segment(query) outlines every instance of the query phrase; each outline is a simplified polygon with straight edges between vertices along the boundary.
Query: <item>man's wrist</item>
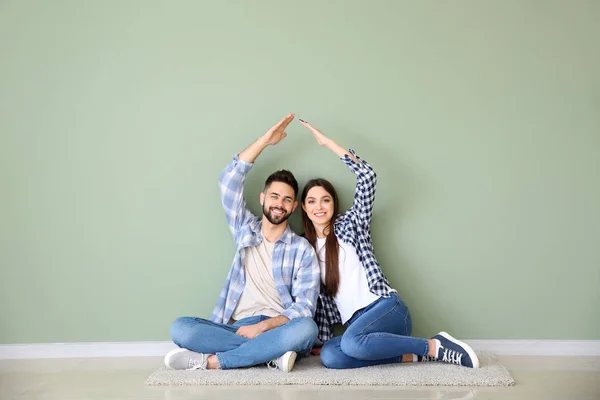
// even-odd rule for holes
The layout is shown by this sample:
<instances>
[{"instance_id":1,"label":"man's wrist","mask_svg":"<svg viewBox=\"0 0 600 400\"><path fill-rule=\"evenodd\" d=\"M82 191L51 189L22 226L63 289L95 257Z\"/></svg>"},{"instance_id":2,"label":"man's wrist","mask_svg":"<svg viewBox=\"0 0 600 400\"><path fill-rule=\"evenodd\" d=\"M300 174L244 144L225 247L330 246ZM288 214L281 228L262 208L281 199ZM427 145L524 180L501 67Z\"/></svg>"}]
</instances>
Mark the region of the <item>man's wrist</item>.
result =
<instances>
[{"instance_id":1,"label":"man's wrist","mask_svg":"<svg viewBox=\"0 0 600 400\"><path fill-rule=\"evenodd\" d=\"M263 333L269 330L268 322L267 321L269 320L265 320L258 323L258 327L261 332L262 333Z\"/></svg>"},{"instance_id":2,"label":"man's wrist","mask_svg":"<svg viewBox=\"0 0 600 400\"><path fill-rule=\"evenodd\" d=\"M264 135L260 137L259 137L256 142L259 145L264 149L265 148L269 145L268 140L266 139Z\"/></svg>"}]
</instances>

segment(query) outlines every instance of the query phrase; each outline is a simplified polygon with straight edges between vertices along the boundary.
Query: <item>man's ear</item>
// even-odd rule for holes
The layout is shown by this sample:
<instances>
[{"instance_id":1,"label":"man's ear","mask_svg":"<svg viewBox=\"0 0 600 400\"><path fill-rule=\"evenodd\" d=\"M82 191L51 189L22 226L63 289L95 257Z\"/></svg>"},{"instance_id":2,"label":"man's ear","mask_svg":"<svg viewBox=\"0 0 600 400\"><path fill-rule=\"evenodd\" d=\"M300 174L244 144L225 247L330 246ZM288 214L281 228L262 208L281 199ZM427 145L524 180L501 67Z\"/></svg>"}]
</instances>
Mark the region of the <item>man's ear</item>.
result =
<instances>
[{"instance_id":1,"label":"man's ear","mask_svg":"<svg viewBox=\"0 0 600 400\"><path fill-rule=\"evenodd\" d=\"M261 192L259 197L261 206L261 208L264 204L265 195L264 192Z\"/></svg>"},{"instance_id":2,"label":"man's ear","mask_svg":"<svg viewBox=\"0 0 600 400\"><path fill-rule=\"evenodd\" d=\"M297 201L295 202L294 203L292 211L293 212L295 211L298 205L298 202Z\"/></svg>"}]
</instances>

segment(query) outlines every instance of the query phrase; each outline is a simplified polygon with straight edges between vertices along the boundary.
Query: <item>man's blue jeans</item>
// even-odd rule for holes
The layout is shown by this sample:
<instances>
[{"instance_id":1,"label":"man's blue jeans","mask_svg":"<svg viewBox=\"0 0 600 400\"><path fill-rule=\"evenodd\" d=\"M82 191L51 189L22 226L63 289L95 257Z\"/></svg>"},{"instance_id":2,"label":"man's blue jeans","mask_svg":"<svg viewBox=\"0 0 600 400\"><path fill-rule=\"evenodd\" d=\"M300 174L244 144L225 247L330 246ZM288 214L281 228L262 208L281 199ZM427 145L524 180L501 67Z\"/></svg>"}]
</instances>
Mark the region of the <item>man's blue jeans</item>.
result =
<instances>
[{"instance_id":1,"label":"man's blue jeans","mask_svg":"<svg viewBox=\"0 0 600 400\"><path fill-rule=\"evenodd\" d=\"M402 300L395 294L388 298L382 297L364 308L356 312L346 325L347 329L343 335L334 338L326 342L321 350L321 361L326 367L339 369L350 368L356 368L390 363L401 362L403 354L427 355L429 348L427 339L411 337L412 327L412 321L408 309Z\"/></svg>"},{"instance_id":2,"label":"man's blue jeans","mask_svg":"<svg viewBox=\"0 0 600 400\"><path fill-rule=\"evenodd\" d=\"M251 325L270 318L267 316L255 316L242 319L231 325L215 323L205 319L193 317L181 317L174 321L171 327L171 334L173 342L180 347L201 353L210 354L216 354L221 369L228 369L252 366L265 363L281 356L288 351L296 351L299 355L310 351L316 339L318 330L314 321L310 318L295 318L280 326L250 339L237 335L236 331L242 326Z\"/></svg>"}]
</instances>

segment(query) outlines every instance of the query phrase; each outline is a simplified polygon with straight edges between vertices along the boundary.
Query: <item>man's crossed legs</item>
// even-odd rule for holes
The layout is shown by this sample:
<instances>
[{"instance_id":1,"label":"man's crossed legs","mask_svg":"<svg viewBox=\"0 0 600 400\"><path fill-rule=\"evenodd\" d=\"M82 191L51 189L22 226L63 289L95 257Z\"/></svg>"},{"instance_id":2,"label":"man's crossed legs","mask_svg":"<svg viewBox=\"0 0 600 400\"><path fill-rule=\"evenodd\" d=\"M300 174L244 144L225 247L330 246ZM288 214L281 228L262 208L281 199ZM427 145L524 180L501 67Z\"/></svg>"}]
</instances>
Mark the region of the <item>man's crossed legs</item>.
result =
<instances>
[{"instance_id":1,"label":"man's crossed legs","mask_svg":"<svg viewBox=\"0 0 600 400\"><path fill-rule=\"evenodd\" d=\"M219 369L229 369L247 367L271 362L283 371L288 372L293 366L297 353L303 355L309 353L316 340L318 329L314 321L310 318L296 318L276 328L261 334L252 339L245 338L236 334L237 330L242 326L253 325L270 318L266 316L255 316L242 319L231 325L215 323L205 319L193 317L181 317L174 321L171 327L171 334L173 342L181 348L171 351L165 358L165 366L175 369L207 369L207 360L210 355L216 355Z\"/></svg>"}]
</instances>

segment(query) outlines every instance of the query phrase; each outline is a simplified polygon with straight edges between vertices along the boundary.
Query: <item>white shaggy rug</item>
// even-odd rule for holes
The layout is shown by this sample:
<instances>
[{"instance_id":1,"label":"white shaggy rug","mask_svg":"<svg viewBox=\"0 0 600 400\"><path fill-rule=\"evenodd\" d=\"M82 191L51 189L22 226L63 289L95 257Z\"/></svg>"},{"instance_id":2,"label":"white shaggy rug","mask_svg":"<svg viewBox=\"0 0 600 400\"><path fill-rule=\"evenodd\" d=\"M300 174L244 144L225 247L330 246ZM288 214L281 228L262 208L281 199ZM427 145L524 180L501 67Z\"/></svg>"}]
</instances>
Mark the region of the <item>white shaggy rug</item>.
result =
<instances>
[{"instance_id":1,"label":"white shaggy rug","mask_svg":"<svg viewBox=\"0 0 600 400\"><path fill-rule=\"evenodd\" d=\"M278 370L271 370L264 366L233 370L183 371L170 370L163 366L148 377L146 385L355 385L378 386L509 386L514 384L514 380L493 354L485 352L477 352L480 362L480 368L473 369L437 362L426 362L382 365L362 368L341 370L327 369L320 363L320 357L314 356L297 360L293 370L289 373L284 373Z\"/></svg>"}]
</instances>

